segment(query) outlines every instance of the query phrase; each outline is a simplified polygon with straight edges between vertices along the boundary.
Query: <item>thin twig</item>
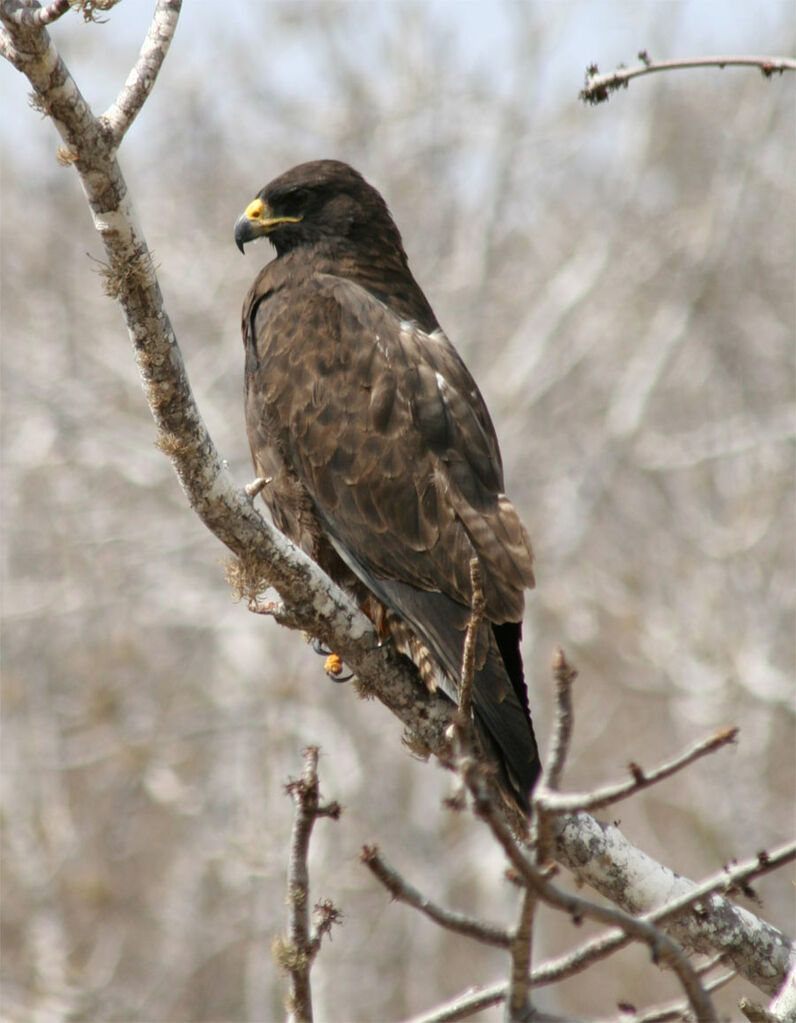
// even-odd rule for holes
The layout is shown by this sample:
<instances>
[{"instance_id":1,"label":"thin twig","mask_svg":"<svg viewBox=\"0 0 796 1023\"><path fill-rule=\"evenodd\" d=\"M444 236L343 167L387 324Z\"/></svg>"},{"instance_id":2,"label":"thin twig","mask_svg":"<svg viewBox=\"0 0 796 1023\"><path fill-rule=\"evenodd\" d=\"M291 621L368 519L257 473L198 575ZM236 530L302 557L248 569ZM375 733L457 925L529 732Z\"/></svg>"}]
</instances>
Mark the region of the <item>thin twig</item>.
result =
<instances>
[{"instance_id":1,"label":"thin twig","mask_svg":"<svg viewBox=\"0 0 796 1023\"><path fill-rule=\"evenodd\" d=\"M530 834L532 847L535 851L537 863L541 865L552 856L554 845L553 827L555 814L547 809L550 793L558 791L569 749L574 722L574 717L571 694L572 685L577 677L577 672L567 661L564 651L559 648L553 657L553 671L555 687L555 714L550 746L542 775L531 796Z\"/></svg>"},{"instance_id":2,"label":"thin twig","mask_svg":"<svg viewBox=\"0 0 796 1023\"><path fill-rule=\"evenodd\" d=\"M696 743L693 747L677 757L649 771L645 771L635 763L629 764L630 778L590 792L559 794L551 794L544 785L535 798L547 813L564 815L599 809L627 798L677 773L704 756L710 754L735 741L739 728L727 728Z\"/></svg>"},{"instance_id":3,"label":"thin twig","mask_svg":"<svg viewBox=\"0 0 796 1023\"><path fill-rule=\"evenodd\" d=\"M253 481L245 485L244 489L246 493L252 500L272 481L272 477L256 477Z\"/></svg>"},{"instance_id":4,"label":"thin twig","mask_svg":"<svg viewBox=\"0 0 796 1023\"><path fill-rule=\"evenodd\" d=\"M549 750L543 773L543 783L547 790L554 791L559 789L562 775L569 749L573 725L573 712L571 694L572 685L577 677L577 671L570 666L562 649L558 649L554 655L553 668L555 687L555 717Z\"/></svg>"},{"instance_id":5,"label":"thin twig","mask_svg":"<svg viewBox=\"0 0 796 1023\"><path fill-rule=\"evenodd\" d=\"M316 931L311 930L308 855L310 838L316 820L321 816L339 817L341 807L334 802L324 806L319 801L318 758L318 747L309 747L304 750L304 766L302 777L289 783L286 788L295 803L295 813L290 842L287 879L287 897L288 915L287 938L277 938L273 945L273 953L278 963L288 975L290 988L288 1006L291 1017L300 1023L312 1023L313 1017L310 972L321 943L322 935L327 934L340 915L331 902L327 901L315 908L320 918Z\"/></svg>"},{"instance_id":6,"label":"thin twig","mask_svg":"<svg viewBox=\"0 0 796 1023\"><path fill-rule=\"evenodd\" d=\"M796 71L796 60L790 58L765 56L713 56L691 59L652 62L643 50L639 55L641 63L630 68L619 68L612 73L600 74L596 65L592 65L587 69L585 85L578 97L586 103L596 104L606 101L611 93L622 87L626 87L631 79L662 71L710 67L745 66L757 67L765 77L770 77L775 73L781 74L785 71Z\"/></svg>"},{"instance_id":7,"label":"thin twig","mask_svg":"<svg viewBox=\"0 0 796 1023\"><path fill-rule=\"evenodd\" d=\"M113 150L118 147L150 93L163 63L176 29L182 0L159 0L145 39L142 45L136 62L130 72L118 97L102 116L101 120L109 129Z\"/></svg>"},{"instance_id":8,"label":"thin twig","mask_svg":"<svg viewBox=\"0 0 796 1023\"><path fill-rule=\"evenodd\" d=\"M403 1023L450 1023L467 1018L485 1009L499 1004L505 1000L508 984L505 980L483 988L477 987L471 988L447 1002L441 1003L428 1012L408 1019Z\"/></svg>"},{"instance_id":9,"label":"thin twig","mask_svg":"<svg viewBox=\"0 0 796 1023\"><path fill-rule=\"evenodd\" d=\"M669 1021L681 1021L688 1011L688 1003L681 998L673 1001L652 1007L634 1015L632 1023L669 1023ZM703 982L704 990L710 994L723 987L738 976L733 970L726 972L711 980Z\"/></svg>"},{"instance_id":10,"label":"thin twig","mask_svg":"<svg viewBox=\"0 0 796 1023\"><path fill-rule=\"evenodd\" d=\"M491 946L508 949L512 946L512 937L505 929L466 916L439 906L415 888L384 860L377 846L373 845L365 845L361 851L360 858L377 879L385 886L395 900L405 903L415 908L439 925L446 929Z\"/></svg>"},{"instance_id":11,"label":"thin twig","mask_svg":"<svg viewBox=\"0 0 796 1023\"><path fill-rule=\"evenodd\" d=\"M484 612L484 598L480 563L478 557L472 557L469 564L471 587L471 610L468 622L463 650L459 692L459 707L457 717L457 730L463 748L469 748L470 741L472 706L472 690L474 674L477 640Z\"/></svg>"}]
</instances>

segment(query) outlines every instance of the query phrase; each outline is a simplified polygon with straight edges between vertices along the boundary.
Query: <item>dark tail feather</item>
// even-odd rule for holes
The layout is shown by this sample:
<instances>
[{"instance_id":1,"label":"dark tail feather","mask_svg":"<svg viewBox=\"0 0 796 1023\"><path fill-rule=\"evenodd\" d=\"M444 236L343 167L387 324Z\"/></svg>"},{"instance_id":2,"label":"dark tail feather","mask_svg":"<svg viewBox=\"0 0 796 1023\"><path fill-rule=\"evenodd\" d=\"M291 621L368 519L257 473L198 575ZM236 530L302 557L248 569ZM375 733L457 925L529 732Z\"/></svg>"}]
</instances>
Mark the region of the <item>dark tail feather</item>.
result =
<instances>
[{"instance_id":1,"label":"dark tail feather","mask_svg":"<svg viewBox=\"0 0 796 1023\"><path fill-rule=\"evenodd\" d=\"M539 775L541 766L530 714L519 645L521 626L516 622L491 627L496 642L491 644L486 660L474 679L473 698L476 721L482 736L487 733L489 745L496 749L498 763L521 808L528 811L530 793ZM511 684L510 689L506 684L506 675Z\"/></svg>"},{"instance_id":2,"label":"dark tail feather","mask_svg":"<svg viewBox=\"0 0 796 1023\"><path fill-rule=\"evenodd\" d=\"M540 762L532 725L520 651L521 624L515 622L497 625L483 622L477 646L477 666L473 682L473 703L475 722L491 758L500 773L502 783L523 810L528 811L530 792L539 774ZM366 573L360 568L358 574L385 605L397 613L414 629L437 658L454 684L446 694L456 703L465 633L470 616L470 609L437 592L421 590L396 580L384 580Z\"/></svg>"}]
</instances>

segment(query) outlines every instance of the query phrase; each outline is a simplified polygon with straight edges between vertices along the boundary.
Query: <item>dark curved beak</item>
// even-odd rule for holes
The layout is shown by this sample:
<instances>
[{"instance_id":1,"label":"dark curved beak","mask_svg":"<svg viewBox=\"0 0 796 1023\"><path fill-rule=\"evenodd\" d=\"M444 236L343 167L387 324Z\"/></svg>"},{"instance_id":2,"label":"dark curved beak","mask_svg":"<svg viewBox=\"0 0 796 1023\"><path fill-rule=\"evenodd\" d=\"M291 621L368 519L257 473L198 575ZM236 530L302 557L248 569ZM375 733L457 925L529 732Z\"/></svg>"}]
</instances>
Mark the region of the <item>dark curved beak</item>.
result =
<instances>
[{"instance_id":1,"label":"dark curved beak","mask_svg":"<svg viewBox=\"0 0 796 1023\"><path fill-rule=\"evenodd\" d=\"M252 222L244 212L237 220L234 227L234 240L241 253L244 253L244 245L255 237Z\"/></svg>"}]
</instances>

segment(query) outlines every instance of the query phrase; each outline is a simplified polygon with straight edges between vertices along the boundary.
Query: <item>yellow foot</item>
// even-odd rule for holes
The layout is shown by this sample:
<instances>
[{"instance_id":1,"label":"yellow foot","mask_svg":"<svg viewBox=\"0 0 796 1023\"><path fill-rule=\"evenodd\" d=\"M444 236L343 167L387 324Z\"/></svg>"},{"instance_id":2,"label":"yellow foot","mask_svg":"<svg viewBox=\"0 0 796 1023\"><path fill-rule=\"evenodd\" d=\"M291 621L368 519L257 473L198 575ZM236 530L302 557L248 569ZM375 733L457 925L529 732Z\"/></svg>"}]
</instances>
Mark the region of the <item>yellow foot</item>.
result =
<instances>
[{"instance_id":1,"label":"yellow foot","mask_svg":"<svg viewBox=\"0 0 796 1023\"><path fill-rule=\"evenodd\" d=\"M338 677L342 674L343 668L343 663L338 654L330 653L326 658L324 664L324 669L327 674L334 677Z\"/></svg>"}]
</instances>

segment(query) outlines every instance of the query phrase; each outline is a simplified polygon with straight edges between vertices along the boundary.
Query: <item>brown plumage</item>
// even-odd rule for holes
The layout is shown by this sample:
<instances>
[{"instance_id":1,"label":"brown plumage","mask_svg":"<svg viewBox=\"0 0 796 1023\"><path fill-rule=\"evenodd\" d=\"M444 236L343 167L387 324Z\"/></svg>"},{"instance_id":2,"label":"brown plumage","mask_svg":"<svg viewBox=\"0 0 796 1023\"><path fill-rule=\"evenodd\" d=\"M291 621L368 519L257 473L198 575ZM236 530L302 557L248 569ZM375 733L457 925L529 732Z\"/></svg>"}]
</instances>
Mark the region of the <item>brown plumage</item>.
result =
<instances>
[{"instance_id":1,"label":"brown plumage","mask_svg":"<svg viewBox=\"0 0 796 1023\"><path fill-rule=\"evenodd\" d=\"M380 194L347 164L328 160L299 165L267 185L235 224L237 246L265 234L278 254L258 275L244 303L242 325L246 359L246 422L256 473L271 480L262 493L276 525L351 593L381 631L415 662L426 685L439 687L455 700L471 597L469 563L475 552L481 563L485 601L473 693L475 722L506 786L523 807L539 770L519 647L525 588L533 587L532 554L527 534L504 491L502 463L494 428L480 392L410 272L399 233Z\"/></svg>"}]
</instances>

